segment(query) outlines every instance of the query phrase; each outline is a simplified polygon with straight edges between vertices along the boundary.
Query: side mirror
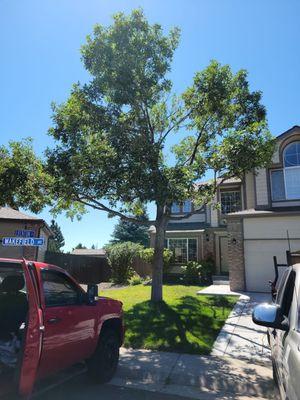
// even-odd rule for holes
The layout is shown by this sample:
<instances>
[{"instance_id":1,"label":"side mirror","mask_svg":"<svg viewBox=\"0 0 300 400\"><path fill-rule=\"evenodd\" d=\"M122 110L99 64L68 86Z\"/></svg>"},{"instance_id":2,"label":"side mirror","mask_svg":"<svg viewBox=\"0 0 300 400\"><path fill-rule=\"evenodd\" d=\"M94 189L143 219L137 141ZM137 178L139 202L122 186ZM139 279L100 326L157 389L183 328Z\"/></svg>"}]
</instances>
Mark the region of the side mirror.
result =
<instances>
[{"instance_id":1,"label":"side mirror","mask_svg":"<svg viewBox=\"0 0 300 400\"><path fill-rule=\"evenodd\" d=\"M89 284L87 288L87 295L88 303L91 304L95 303L95 299L98 295L98 286L95 284Z\"/></svg>"},{"instance_id":2,"label":"side mirror","mask_svg":"<svg viewBox=\"0 0 300 400\"><path fill-rule=\"evenodd\" d=\"M289 330L289 324L287 319L282 313L282 311L279 305L271 304L264 303L259 305L254 308L252 315L252 319L255 324L280 330L287 331Z\"/></svg>"}]
</instances>

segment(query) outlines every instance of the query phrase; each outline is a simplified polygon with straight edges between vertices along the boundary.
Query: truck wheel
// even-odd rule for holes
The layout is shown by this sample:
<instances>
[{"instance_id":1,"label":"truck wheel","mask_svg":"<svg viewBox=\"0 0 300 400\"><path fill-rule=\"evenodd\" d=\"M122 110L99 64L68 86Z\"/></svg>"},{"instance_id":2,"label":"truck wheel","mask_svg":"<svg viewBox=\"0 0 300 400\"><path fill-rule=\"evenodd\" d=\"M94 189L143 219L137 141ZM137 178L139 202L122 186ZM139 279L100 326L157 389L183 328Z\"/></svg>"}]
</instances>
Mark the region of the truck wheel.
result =
<instances>
[{"instance_id":1,"label":"truck wheel","mask_svg":"<svg viewBox=\"0 0 300 400\"><path fill-rule=\"evenodd\" d=\"M95 352L91 358L87 361L88 373L90 377L94 382L102 384L107 382L111 380L115 373L117 368L119 357L119 338L117 334L114 330L106 329L101 335Z\"/></svg>"}]
</instances>

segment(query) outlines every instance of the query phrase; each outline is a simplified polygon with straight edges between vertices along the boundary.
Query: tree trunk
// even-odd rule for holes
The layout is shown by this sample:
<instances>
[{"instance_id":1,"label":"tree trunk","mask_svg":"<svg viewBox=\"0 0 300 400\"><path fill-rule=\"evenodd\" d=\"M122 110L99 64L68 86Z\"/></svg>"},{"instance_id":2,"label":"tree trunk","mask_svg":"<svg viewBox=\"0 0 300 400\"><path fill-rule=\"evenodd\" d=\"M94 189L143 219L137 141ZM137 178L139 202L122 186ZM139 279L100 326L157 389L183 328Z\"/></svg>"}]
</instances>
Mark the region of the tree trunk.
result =
<instances>
[{"instance_id":1,"label":"tree trunk","mask_svg":"<svg viewBox=\"0 0 300 400\"><path fill-rule=\"evenodd\" d=\"M156 230L154 252L152 277L151 301L158 302L163 300L163 255L165 240L165 234L166 222L163 216L157 218Z\"/></svg>"}]
</instances>

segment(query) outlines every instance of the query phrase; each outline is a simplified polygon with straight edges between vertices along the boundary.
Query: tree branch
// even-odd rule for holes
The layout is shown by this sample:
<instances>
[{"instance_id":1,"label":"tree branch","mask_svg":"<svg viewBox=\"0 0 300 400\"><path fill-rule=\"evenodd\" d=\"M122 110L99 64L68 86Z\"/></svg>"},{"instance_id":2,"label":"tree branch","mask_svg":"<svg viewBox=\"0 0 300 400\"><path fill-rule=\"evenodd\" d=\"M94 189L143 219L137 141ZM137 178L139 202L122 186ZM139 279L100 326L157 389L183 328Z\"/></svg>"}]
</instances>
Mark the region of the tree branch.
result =
<instances>
[{"instance_id":1,"label":"tree branch","mask_svg":"<svg viewBox=\"0 0 300 400\"><path fill-rule=\"evenodd\" d=\"M186 161L186 163L189 162L189 165L192 165L194 161L198 147L200 143L201 138L204 130L210 118L208 118L203 125L197 137L197 139L191 157L189 157Z\"/></svg>"},{"instance_id":2,"label":"tree branch","mask_svg":"<svg viewBox=\"0 0 300 400\"><path fill-rule=\"evenodd\" d=\"M155 221L151 220L144 220L142 221L133 217L130 217L116 210L114 210L106 206L102 203L85 195L86 196L82 197L77 196L75 200L86 206L102 211L113 214L113 215L118 217L124 220L140 225L144 225L149 226L155 224ZM89 202L84 199L84 198L88 198Z\"/></svg>"},{"instance_id":3,"label":"tree branch","mask_svg":"<svg viewBox=\"0 0 300 400\"><path fill-rule=\"evenodd\" d=\"M163 134L159 142L160 145L164 140L165 140L168 135L175 127L180 125L183 122L191 115L192 111L191 109L187 114L174 124L166 131L164 135Z\"/></svg>"}]
</instances>

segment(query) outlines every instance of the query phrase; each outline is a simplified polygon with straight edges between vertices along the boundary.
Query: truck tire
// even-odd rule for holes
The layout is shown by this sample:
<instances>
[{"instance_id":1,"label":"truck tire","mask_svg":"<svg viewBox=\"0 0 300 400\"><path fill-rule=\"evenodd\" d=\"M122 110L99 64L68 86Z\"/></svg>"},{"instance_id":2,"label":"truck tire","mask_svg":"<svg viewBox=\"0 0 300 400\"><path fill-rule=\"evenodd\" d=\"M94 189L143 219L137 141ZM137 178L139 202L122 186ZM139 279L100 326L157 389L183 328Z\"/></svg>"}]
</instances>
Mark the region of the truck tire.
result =
<instances>
[{"instance_id":1,"label":"truck tire","mask_svg":"<svg viewBox=\"0 0 300 400\"><path fill-rule=\"evenodd\" d=\"M96 383L102 384L110 381L114 375L116 371L118 363L119 357L119 339L118 335L114 330L110 329L106 329L103 333L101 333L97 347L93 355L87 362L88 374L92 381Z\"/></svg>"}]
</instances>

